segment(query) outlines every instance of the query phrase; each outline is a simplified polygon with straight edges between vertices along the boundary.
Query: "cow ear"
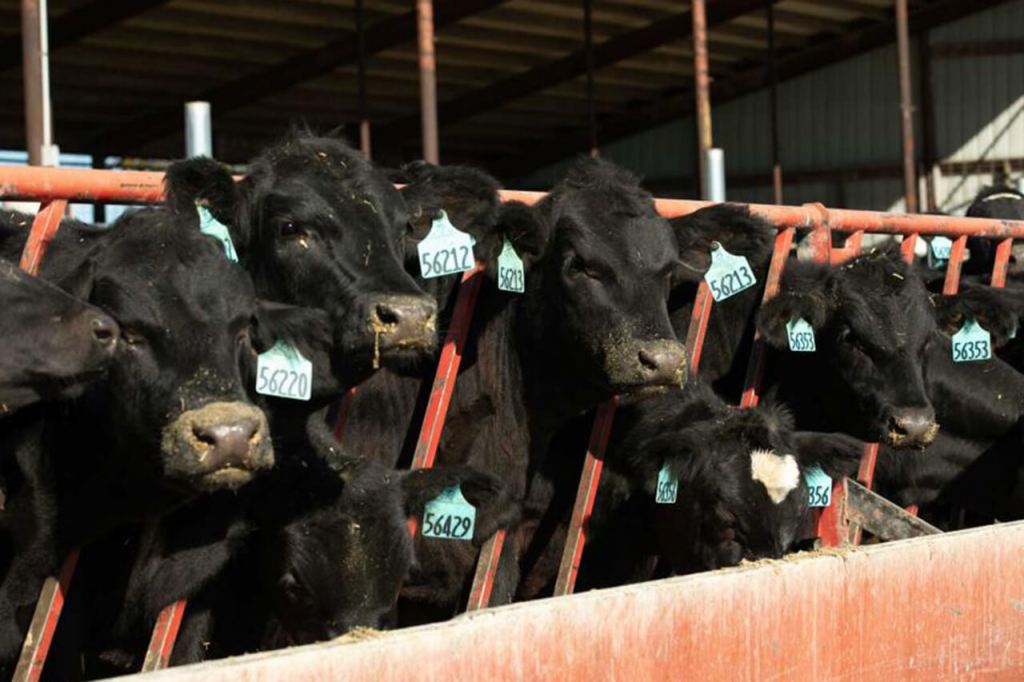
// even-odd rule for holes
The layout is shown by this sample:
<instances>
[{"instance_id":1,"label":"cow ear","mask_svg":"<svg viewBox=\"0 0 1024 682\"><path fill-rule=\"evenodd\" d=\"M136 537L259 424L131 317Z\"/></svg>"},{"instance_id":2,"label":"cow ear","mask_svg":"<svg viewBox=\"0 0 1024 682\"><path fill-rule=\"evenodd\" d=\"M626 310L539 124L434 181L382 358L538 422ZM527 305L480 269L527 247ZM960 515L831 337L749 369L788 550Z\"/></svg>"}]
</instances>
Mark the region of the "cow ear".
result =
<instances>
[{"instance_id":1,"label":"cow ear","mask_svg":"<svg viewBox=\"0 0 1024 682\"><path fill-rule=\"evenodd\" d=\"M973 318L986 330L990 333L993 347L1000 348L1017 335L1020 317L1020 307L1014 299L1019 297L1010 292L985 286L978 286L966 289L955 295L932 295L931 300L936 321L939 330L950 336L954 335L963 325L968 318Z\"/></svg>"},{"instance_id":2,"label":"cow ear","mask_svg":"<svg viewBox=\"0 0 1024 682\"><path fill-rule=\"evenodd\" d=\"M788 435L802 470L817 466L835 480L842 477L855 475L865 446L864 442L842 433L824 433L805 431L795 431Z\"/></svg>"},{"instance_id":3,"label":"cow ear","mask_svg":"<svg viewBox=\"0 0 1024 682\"><path fill-rule=\"evenodd\" d=\"M628 466L645 492L652 496L656 493L659 472L664 466L678 481L687 475L692 476L694 472L691 464L695 456L700 453L702 445L713 442L708 431L706 422L697 422L687 427L679 428L669 428L654 436L640 441L631 451Z\"/></svg>"},{"instance_id":4,"label":"cow ear","mask_svg":"<svg viewBox=\"0 0 1024 682\"><path fill-rule=\"evenodd\" d=\"M779 293L760 307L756 320L757 328L769 344L777 348L788 348L787 324L792 320L801 318L808 322L816 332L822 329L828 321L830 310L827 301L827 269L813 264L804 264L790 262Z\"/></svg>"},{"instance_id":5,"label":"cow ear","mask_svg":"<svg viewBox=\"0 0 1024 682\"><path fill-rule=\"evenodd\" d=\"M720 204L704 208L687 215L672 219L670 223L677 239L680 258L684 266L683 277L685 281L700 282L710 265L711 244L718 241L729 253L745 256L753 267L766 263L770 256L776 230L772 224L751 214L748 207L735 204Z\"/></svg>"},{"instance_id":6,"label":"cow ear","mask_svg":"<svg viewBox=\"0 0 1024 682\"><path fill-rule=\"evenodd\" d=\"M403 166L397 179L406 183L401 192L409 211L409 237L416 244L427 235L442 210L446 212L450 222L457 228L474 236L478 241L484 237L495 222L500 204L498 193L499 184L494 178L479 170L465 166L437 166L421 160Z\"/></svg>"},{"instance_id":7,"label":"cow ear","mask_svg":"<svg viewBox=\"0 0 1024 682\"><path fill-rule=\"evenodd\" d=\"M87 259L78 265L76 268L56 282L57 286L79 300L84 301L88 301L91 295L95 279L95 265L91 259Z\"/></svg>"},{"instance_id":8,"label":"cow ear","mask_svg":"<svg viewBox=\"0 0 1024 682\"><path fill-rule=\"evenodd\" d=\"M483 244L478 244L477 253L486 266L487 271L497 277L497 262L507 240L523 263L526 273L542 257L546 249L550 233L547 223L539 212L532 207L519 202L509 202L502 205L494 230Z\"/></svg>"},{"instance_id":9,"label":"cow ear","mask_svg":"<svg viewBox=\"0 0 1024 682\"><path fill-rule=\"evenodd\" d=\"M464 497L476 510L476 520L474 530L474 543L479 545L500 528L507 528L518 520L521 510L502 481L495 476L469 467L456 466L413 470L403 475L401 483L406 513L410 516L422 514L424 506L446 489L458 485Z\"/></svg>"},{"instance_id":10,"label":"cow ear","mask_svg":"<svg viewBox=\"0 0 1024 682\"><path fill-rule=\"evenodd\" d=\"M240 200L240 194L230 170L222 164L204 156L171 163L166 172L165 179L166 206L177 216L190 224L198 225L197 204L206 206L216 219L231 229L233 238Z\"/></svg>"}]
</instances>

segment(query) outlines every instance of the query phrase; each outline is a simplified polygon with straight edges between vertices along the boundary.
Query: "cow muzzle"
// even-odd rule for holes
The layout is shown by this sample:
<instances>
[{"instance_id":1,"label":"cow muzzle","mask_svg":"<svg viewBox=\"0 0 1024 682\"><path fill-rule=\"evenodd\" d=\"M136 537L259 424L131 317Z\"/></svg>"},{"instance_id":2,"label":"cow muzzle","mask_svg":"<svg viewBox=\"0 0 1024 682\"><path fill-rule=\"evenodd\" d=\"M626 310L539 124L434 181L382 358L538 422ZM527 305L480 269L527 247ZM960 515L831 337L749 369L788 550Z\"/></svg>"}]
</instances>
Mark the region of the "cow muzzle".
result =
<instances>
[{"instance_id":1,"label":"cow muzzle","mask_svg":"<svg viewBox=\"0 0 1024 682\"><path fill-rule=\"evenodd\" d=\"M426 296L387 296L370 305L369 327L374 336L375 349L378 353L401 349L428 350L432 349L436 342L437 305L433 299Z\"/></svg>"},{"instance_id":2,"label":"cow muzzle","mask_svg":"<svg viewBox=\"0 0 1024 682\"><path fill-rule=\"evenodd\" d=\"M887 421L886 441L890 445L897 448L924 448L933 442L940 428L935 419L935 411L930 407L918 407L916 408L895 408L890 410Z\"/></svg>"},{"instance_id":3,"label":"cow muzzle","mask_svg":"<svg viewBox=\"0 0 1024 682\"><path fill-rule=\"evenodd\" d=\"M252 405L239 402L215 402L200 408L184 412L164 430L162 445L168 475L176 479L184 479L190 487L206 492L222 489L234 489L248 482L259 471L273 466L274 456L266 418L262 410Z\"/></svg>"},{"instance_id":4,"label":"cow muzzle","mask_svg":"<svg viewBox=\"0 0 1024 682\"><path fill-rule=\"evenodd\" d=\"M687 363L685 346L678 341L665 339L628 343L607 355L607 369L611 385L616 393L626 393L671 387L682 387L686 382L686 371Z\"/></svg>"}]
</instances>

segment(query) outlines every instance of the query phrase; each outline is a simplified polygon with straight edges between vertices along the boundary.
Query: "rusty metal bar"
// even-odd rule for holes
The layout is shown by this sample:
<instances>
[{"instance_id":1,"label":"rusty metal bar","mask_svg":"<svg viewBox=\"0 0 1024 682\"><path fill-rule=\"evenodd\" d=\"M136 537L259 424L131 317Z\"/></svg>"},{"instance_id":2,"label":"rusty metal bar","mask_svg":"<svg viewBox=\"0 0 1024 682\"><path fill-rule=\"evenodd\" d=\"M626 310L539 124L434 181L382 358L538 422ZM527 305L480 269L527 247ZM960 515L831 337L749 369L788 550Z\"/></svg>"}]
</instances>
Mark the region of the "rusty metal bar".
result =
<instances>
[{"instance_id":1,"label":"rusty metal bar","mask_svg":"<svg viewBox=\"0 0 1024 682\"><path fill-rule=\"evenodd\" d=\"M897 540L926 535L939 534L940 530L920 519L915 514L903 509L856 481L849 481L846 488L846 515L851 524L855 524L882 540Z\"/></svg>"},{"instance_id":2,"label":"rusty metal bar","mask_svg":"<svg viewBox=\"0 0 1024 682\"><path fill-rule=\"evenodd\" d=\"M352 402L357 392L357 387L352 387L347 390L339 401L335 418L334 436L336 440L340 442L343 436L345 427Z\"/></svg>"},{"instance_id":3,"label":"rusty metal bar","mask_svg":"<svg viewBox=\"0 0 1024 682\"><path fill-rule=\"evenodd\" d=\"M770 116L772 159L773 164L772 169L773 203L782 205L783 199L783 185L778 123L778 114L777 91L778 82L776 45L775 41L774 4L775 0L768 0L766 7L768 51Z\"/></svg>"},{"instance_id":4,"label":"rusty metal bar","mask_svg":"<svg viewBox=\"0 0 1024 682\"><path fill-rule=\"evenodd\" d=\"M690 377L697 378L701 356L711 311L714 304L710 289L702 278L697 292L685 342L688 355L688 369Z\"/></svg>"},{"instance_id":5,"label":"rusty metal bar","mask_svg":"<svg viewBox=\"0 0 1024 682\"><path fill-rule=\"evenodd\" d=\"M432 0L416 0L419 74L420 82L421 127L423 158L433 164L439 164L439 139L437 110L436 65L433 8Z\"/></svg>"},{"instance_id":6,"label":"rusty metal bar","mask_svg":"<svg viewBox=\"0 0 1024 682\"><path fill-rule=\"evenodd\" d=\"M366 159L372 159L370 122L368 111L368 102L366 64L364 0L355 0L354 12L355 16L356 62L358 97L360 148Z\"/></svg>"},{"instance_id":7,"label":"rusty metal bar","mask_svg":"<svg viewBox=\"0 0 1024 682\"><path fill-rule=\"evenodd\" d=\"M946 274L943 287L943 295L949 295L956 294L959 289L959 283L962 263L965 252L967 240L967 236L965 235L955 239L952 246L949 260L947 264Z\"/></svg>"},{"instance_id":8,"label":"rusty metal bar","mask_svg":"<svg viewBox=\"0 0 1024 682\"><path fill-rule=\"evenodd\" d=\"M612 397L597 409L582 472L565 545L562 555L554 592L555 597L573 593L586 539L587 524L591 515L600 479L605 451L610 434L617 402L616 398Z\"/></svg>"},{"instance_id":9,"label":"rusty metal bar","mask_svg":"<svg viewBox=\"0 0 1024 682\"><path fill-rule=\"evenodd\" d=\"M506 536L506 530L500 529L485 543L481 549L466 609L467 613L485 608L489 605L495 579L500 562L500 558Z\"/></svg>"},{"instance_id":10,"label":"rusty metal bar","mask_svg":"<svg viewBox=\"0 0 1024 682\"><path fill-rule=\"evenodd\" d=\"M914 136L911 70L909 40L909 26L907 0L895 0L899 82L904 187L906 211L910 213L916 213L918 209Z\"/></svg>"},{"instance_id":11,"label":"rusty metal bar","mask_svg":"<svg viewBox=\"0 0 1024 682\"><path fill-rule=\"evenodd\" d=\"M45 581L11 682L37 682L41 676L49 649L53 639L76 566L79 555L79 550L72 550L65 559L58 578L49 577Z\"/></svg>"},{"instance_id":12,"label":"rusty metal bar","mask_svg":"<svg viewBox=\"0 0 1024 682\"><path fill-rule=\"evenodd\" d=\"M695 114L697 129L697 152L699 163L699 179L700 195L704 198L708 198L708 190L706 176L707 153L713 146L710 95L709 90L710 86L707 45L707 28L705 0L692 0L691 7L692 29L692 42L694 66Z\"/></svg>"},{"instance_id":13,"label":"rusty metal bar","mask_svg":"<svg viewBox=\"0 0 1024 682\"><path fill-rule=\"evenodd\" d=\"M35 218L23 251L20 262L21 269L34 276L38 275L42 259L49 244L56 234L66 211L68 202L62 199L55 199L41 205L40 209Z\"/></svg>"},{"instance_id":14,"label":"rusty metal bar","mask_svg":"<svg viewBox=\"0 0 1024 682\"><path fill-rule=\"evenodd\" d=\"M990 283L992 287L1003 288L1005 285L1010 255L1012 250L1012 239L1004 239L999 242L996 249L996 253Z\"/></svg>"},{"instance_id":15,"label":"rusty metal bar","mask_svg":"<svg viewBox=\"0 0 1024 682\"><path fill-rule=\"evenodd\" d=\"M178 600L162 610L159 615L152 634L140 672L150 672L163 669L168 667L175 643L187 604L186 600Z\"/></svg>"},{"instance_id":16,"label":"rusty metal bar","mask_svg":"<svg viewBox=\"0 0 1024 682\"><path fill-rule=\"evenodd\" d=\"M22 56L26 138L26 145L29 157L29 164L33 166L56 165L52 136L52 121L49 76L47 0L21 0Z\"/></svg>"}]
</instances>

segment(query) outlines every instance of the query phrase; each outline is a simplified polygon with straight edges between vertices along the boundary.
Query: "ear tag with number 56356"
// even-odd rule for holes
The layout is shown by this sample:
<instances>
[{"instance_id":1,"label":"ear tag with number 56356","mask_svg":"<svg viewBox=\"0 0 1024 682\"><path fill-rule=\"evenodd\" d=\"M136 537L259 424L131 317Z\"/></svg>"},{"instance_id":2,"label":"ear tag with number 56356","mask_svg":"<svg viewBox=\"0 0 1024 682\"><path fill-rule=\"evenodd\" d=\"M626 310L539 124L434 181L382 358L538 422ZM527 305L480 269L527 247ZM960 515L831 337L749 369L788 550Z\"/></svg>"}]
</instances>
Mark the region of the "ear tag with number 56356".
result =
<instances>
[{"instance_id":1,"label":"ear tag with number 56356","mask_svg":"<svg viewBox=\"0 0 1024 682\"><path fill-rule=\"evenodd\" d=\"M473 540L476 509L464 498L460 486L456 485L445 489L435 498L424 506L422 533L424 537L470 541Z\"/></svg>"},{"instance_id":2,"label":"ear tag with number 56356","mask_svg":"<svg viewBox=\"0 0 1024 682\"><path fill-rule=\"evenodd\" d=\"M201 233L206 234L220 240L223 246L227 259L234 262L238 262L238 257L227 227L217 220L206 206L200 204L196 204L199 217L199 228Z\"/></svg>"},{"instance_id":3,"label":"ear tag with number 56356","mask_svg":"<svg viewBox=\"0 0 1024 682\"><path fill-rule=\"evenodd\" d=\"M434 220L430 231L417 247L422 278L433 278L466 271L474 267L473 241L472 236L455 228L449 220L446 212L442 210L438 218Z\"/></svg>"},{"instance_id":4,"label":"ear tag with number 56356","mask_svg":"<svg viewBox=\"0 0 1024 682\"><path fill-rule=\"evenodd\" d=\"M786 326L789 345L790 350L794 352L816 352L816 345L814 331L811 325L804 318L794 318L788 322Z\"/></svg>"},{"instance_id":5,"label":"ear tag with number 56356","mask_svg":"<svg viewBox=\"0 0 1024 682\"><path fill-rule=\"evenodd\" d=\"M807 504L811 507L827 507L831 504L832 479L819 467L813 467L805 472L804 477L808 490L809 499Z\"/></svg>"},{"instance_id":6,"label":"ear tag with number 56356","mask_svg":"<svg viewBox=\"0 0 1024 682\"><path fill-rule=\"evenodd\" d=\"M712 296L715 302L720 302L755 285L756 279L747 259L743 256L731 254L719 242L711 242L711 264L705 275L705 280L711 290Z\"/></svg>"},{"instance_id":7,"label":"ear tag with number 56356","mask_svg":"<svg viewBox=\"0 0 1024 682\"><path fill-rule=\"evenodd\" d=\"M309 401L311 393L313 368L311 362L302 356L298 349L280 338L270 349L258 356L257 365L256 391L261 394L296 400Z\"/></svg>"},{"instance_id":8,"label":"ear tag with number 56356","mask_svg":"<svg viewBox=\"0 0 1024 682\"><path fill-rule=\"evenodd\" d=\"M954 362L966 362L986 360L991 358L991 334L979 325L975 319L969 317L960 329L952 338L952 356Z\"/></svg>"},{"instance_id":9,"label":"ear tag with number 56356","mask_svg":"<svg viewBox=\"0 0 1024 682\"><path fill-rule=\"evenodd\" d=\"M515 293L523 293L525 289L525 273L523 261L517 254L508 238L504 236L502 249L498 259L498 289Z\"/></svg>"},{"instance_id":10,"label":"ear tag with number 56356","mask_svg":"<svg viewBox=\"0 0 1024 682\"><path fill-rule=\"evenodd\" d=\"M658 472L656 493L655 500L656 504L673 504L677 501L678 487L678 478L670 472L667 462Z\"/></svg>"}]
</instances>

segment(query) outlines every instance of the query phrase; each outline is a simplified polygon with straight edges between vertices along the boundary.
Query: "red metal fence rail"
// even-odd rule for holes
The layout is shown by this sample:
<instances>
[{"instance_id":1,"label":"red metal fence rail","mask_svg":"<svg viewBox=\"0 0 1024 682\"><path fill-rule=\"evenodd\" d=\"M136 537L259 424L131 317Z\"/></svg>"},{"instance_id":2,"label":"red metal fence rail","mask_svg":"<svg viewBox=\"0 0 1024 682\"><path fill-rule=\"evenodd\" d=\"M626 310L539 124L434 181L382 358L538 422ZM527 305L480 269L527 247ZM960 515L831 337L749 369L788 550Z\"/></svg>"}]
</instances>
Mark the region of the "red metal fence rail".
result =
<instances>
[{"instance_id":1,"label":"red metal fence rail","mask_svg":"<svg viewBox=\"0 0 1024 682\"><path fill-rule=\"evenodd\" d=\"M797 228L810 230L817 261L838 262L857 254L864 232L904 235L903 257L911 260L918 232L955 237L944 291L956 292L967 235L1000 239L991 281L995 287L1004 284L1012 240L1024 238L1024 222L945 216L923 216L828 208L818 204L787 206L749 204L751 211L779 227L766 280L765 300L776 294ZM21 264L28 271L37 273L46 245L56 232L68 201L99 201L117 203L149 203L162 201L163 173L11 167L0 170L0 198L45 201L34 222ZM477 269L465 274L458 295L455 317L446 338L414 460L414 466L431 466L439 443L482 277ZM571 593L582 552L586 529L600 477L601 461L612 422L615 402L613 398L598 410L559 574L557 593ZM74 553L63 567L60 578L47 580L15 674L15 680L38 680L74 568ZM144 669L166 667L185 605L179 601L165 609L154 632ZM467 609L485 608L489 600L504 538L501 532L483 546ZM713 302L703 283L699 288L687 340L691 374L696 373ZM757 337L749 359L742 406L756 406L763 373L764 342ZM659 213L670 218L687 214L710 204L700 201L656 199ZM829 533L828 542L841 543L848 537L841 520L827 521L840 507L834 495L832 504L819 525ZM502 191L502 199L532 204L544 195L537 192ZM348 406L356 393L353 389L343 397L336 422L335 434L341 437ZM874 463L870 445L858 478L870 485ZM831 231L849 234L845 248L831 249Z\"/></svg>"}]
</instances>

